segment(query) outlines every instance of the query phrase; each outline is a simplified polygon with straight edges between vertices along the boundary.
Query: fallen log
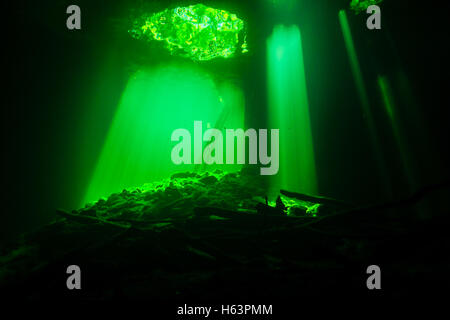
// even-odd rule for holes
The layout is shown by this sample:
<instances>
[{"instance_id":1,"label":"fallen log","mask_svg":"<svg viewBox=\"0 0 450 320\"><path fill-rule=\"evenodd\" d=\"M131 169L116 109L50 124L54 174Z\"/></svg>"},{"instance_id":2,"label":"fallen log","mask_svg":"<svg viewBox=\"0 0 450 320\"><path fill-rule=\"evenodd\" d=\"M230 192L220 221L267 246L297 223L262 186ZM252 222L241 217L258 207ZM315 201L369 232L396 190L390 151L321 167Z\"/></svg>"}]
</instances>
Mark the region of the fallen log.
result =
<instances>
[{"instance_id":1,"label":"fallen log","mask_svg":"<svg viewBox=\"0 0 450 320\"><path fill-rule=\"evenodd\" d=\"M315 196L293 192L285 190L280 190L280 193L285 196L308 202L317 203L330 206L343 208L343 207L347 208L351 207L350 208L354 207L354 205L347 203L343 201L334 199L332 198L320 196Z\"/></svg>"}]
</instances>

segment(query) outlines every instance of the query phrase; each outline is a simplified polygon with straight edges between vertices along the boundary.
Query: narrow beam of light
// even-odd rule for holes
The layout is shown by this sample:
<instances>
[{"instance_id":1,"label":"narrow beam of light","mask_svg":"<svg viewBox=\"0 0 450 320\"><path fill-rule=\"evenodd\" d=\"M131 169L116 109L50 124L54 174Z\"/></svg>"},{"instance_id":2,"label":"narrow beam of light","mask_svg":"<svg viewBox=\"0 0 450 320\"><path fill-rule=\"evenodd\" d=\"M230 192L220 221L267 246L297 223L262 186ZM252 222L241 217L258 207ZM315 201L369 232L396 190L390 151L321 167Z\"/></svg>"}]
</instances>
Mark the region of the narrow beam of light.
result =
<instances>
[{"instance_id":1,"label":"narrow beam of light","mask_svg":"<svg viewBox=\"0 0 450 320\"><path fill-rule=\"evenodd\" d=\"M381 149L369 102L368 96L356 51L351 32L346 12L345 10L340 10L338 14L340 24L350 64L351 69L360 101L362 107L362 111L365 117L372 145L373 152L377 162L377 167L379 174L382 179L385 186L385 189L389 195L392 193L391 189L391 185L386 173L387 173L385 162L381 155L382 155Z\"/></svg>"},{"instance_id":2,"label":"narrow beam of light","mask_svg":"<svg viewBox=\"0 0 450 320\"><path fill-rule=\"evenodd\" d=\"M171 135L174 130L181 128L188 129L193 136L193 121L202 121L205 127L209 124L212 128L220 122L221 128L244 128L244 100L242 90L230 82L224 81L218 84L200 68L191 65L175 64L139 71L130 78L124 91L87 190L82 205L127 188L138 187L146 183L168 178L175 172L201 170L198 166L191 164L175 165L171 159L171 150L176 143L171 141ZM221 169L225 171L236 171L242 166L236 165L214 165L207 166L207 170Z\"/></svg>"},{"instance_id":3,"label":"narrow beam of light","mask_svg":"<svg viewBox=\"0 0 450 320\"><path fill-rule=\"evenodd\" d=\"M365 112L371 121L372 121L371 113L369 107L369 102L367 94L367 91L365 87L361 70L357 56L348 20L345 10L339 10L339 19L347 51L352 72L361 103L363 107Z\"/></svg>"},{"instance_id":4,"label":"narrow beam of light","mask_svg":"<svg viewBox=\"0 0 450 320\"><path fill-rule=\"evenodd\" d=\"M388 116L394 137L397 145L399 149L401 159L405 169L406 176L410 185L411 186L415 186L414 172L413 171L411 165L410 153L407 146L404 136L402 135L396 108L392 94L391 88L387 78L383 76L378 76L377 81L387 116Z\"/></svg>"},{"instance_id":5,"label":"narrow beam of light","mask_svg":"<svg viewBox=\"0 0 450 320\"><path fill-rule=\"evenodd\" d=\"M279 173L272 178L271 189L274 191L281 188L304 193L317 194L317 182L313 140L306 83L301 36L299 28L294 25L290 26L276 25L267 42L268 98L269 102L268 118L269 128L280 128L280 138L279 142L280 152L280 166Z\"/></svg>"}]
</instances>

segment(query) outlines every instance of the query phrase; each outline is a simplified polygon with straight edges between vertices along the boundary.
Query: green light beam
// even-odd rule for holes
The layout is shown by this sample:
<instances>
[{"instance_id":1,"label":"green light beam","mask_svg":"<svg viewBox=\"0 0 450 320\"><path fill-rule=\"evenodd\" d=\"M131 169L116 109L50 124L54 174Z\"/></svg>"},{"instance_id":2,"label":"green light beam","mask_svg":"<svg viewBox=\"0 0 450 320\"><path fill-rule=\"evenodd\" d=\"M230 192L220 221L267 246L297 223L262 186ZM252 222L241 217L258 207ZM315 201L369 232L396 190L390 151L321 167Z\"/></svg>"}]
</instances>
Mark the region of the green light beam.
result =
<instances>
[{"instance_id":1,"label":"green light beam","mask_svg":"<svg viewBox=\"0 0 450 320\"><path fill-rule=\"evenodd\" d=\"M147 70L142 70L131 76L124 91L87 190L82 205L126 188L137 187L147 183L170 177L173 173L183 171L192 171L196 169L194 164L175 165L171 159L171 151L176 143L171 141L171 134L176 129L183 128L190 131L192 142L194 121L203 121L205 131L208 124L213 128L225 107L229 109L226 113L226 119L221 120L222 126L230 128L244 128L244 99L241 89L226 81L217 85L208 74L195 66L172 64ZM239 170L240 165L214 165L207 166L207 170L219 169L229 172Z\"/></svg>"},{"instance_id":2,"label":"green light beam","mask_svg":"<svg viewBox=\"0 0 450 320\"><path fill-rule=\"evenodd\" d=\"M370 138L372 143L373 152L376 159L379 173L383 180L389 194L391 194L391 186L386 174L387 170L386 169L384 160L381 155L382 155L380 144L373 119L366 88L364 82L359 62L354 44L348 20L345 10L340 10L338 14L340 25L349 59L351 69L362 108L365 116Z\"/></svg>"},{"instance_id":3,"label":"green light beam","mask_svg":"<svg viewBox=\"0 0 450 320\"><path fill-rule=\"evenodd\" d=\"M352 36L346 13L344 10L339 10L339 19L348 55L352 72L360 99L365 113L372 119L370 110L369 106L369 102L366 89L365 87L361 70L357 56Z\"/></svg>"},{"instance_id":4,"label":"green light beam","mask_svg":"<svg viewBox=\"0 0 450 320\"><path fill-rule=\"evenodd\" d=\"M405 169L405 173L409 183L409 185L413 187L417 185L414 176L409 155L411 155L407 149L405 141L400 129L399 124L399 120L397 114L395 105L390 86L387 78L383 76L378 76L377 81L387 116L388 116L395 140L400 152L400 156Z\"/></svg>"},{"instance_id":5,"label":"green light beam","mask_svg":"<svg viewBox=\"0 0 450 320\"><path fill-rule=\"evenodd\" d=\"M318 194L313 141L309 111L309 106L303 58L303 53L300 30L296 25L290 26L278 25L274 27L272 35L267 39L267 58L269 105L268 119L269 127L275 129L280 129L279 149L280 153L280 166L279 173L272 178L271 188L274 193L281 188L303 193Z\"/></svg>"}]
</instances>

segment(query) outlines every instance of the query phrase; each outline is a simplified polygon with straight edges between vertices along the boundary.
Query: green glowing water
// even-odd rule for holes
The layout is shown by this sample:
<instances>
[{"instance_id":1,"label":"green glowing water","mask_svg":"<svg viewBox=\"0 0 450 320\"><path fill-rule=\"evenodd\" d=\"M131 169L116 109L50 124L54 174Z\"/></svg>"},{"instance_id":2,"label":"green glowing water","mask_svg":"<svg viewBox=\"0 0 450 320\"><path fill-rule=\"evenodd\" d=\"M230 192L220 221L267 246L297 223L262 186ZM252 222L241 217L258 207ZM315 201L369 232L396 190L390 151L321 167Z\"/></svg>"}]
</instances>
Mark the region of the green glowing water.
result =
<instances>
[{"instance_id":1,"label":"green glowing water","mask_svg":"<svg viewBox=\"0 0 450 320\"><path fill-rule=\"evenodd\" d=\"M240 128L244 126L244 98L241 90L233 84L226 81L217 84L203 69L187 64L170 64L146 70L142 70L131 76L123 93L82 204L119 191L123 189L166 178L175 172L204 169L212 170L219 168L231 172L240 169L241 165L210 165L206 168L200 168L193 165L175 165L171 159L172 142L171 135L174 130L180 128L192 128L194 120L198 120L212 127L227 128Z\"/></svg>"},{"instance_id":2,"label":"green glowing water","mask_svg":"<svg viewBox=\"0 0 450 320\"><path fill-rule=\"evenodd\" d=\"M317 183L313 141L309 111L309 107L303 58L303 51L300 31L297 26L290 26L276 25L267 43L267 59L269 102L269 128L280 128L280 169L278 175L273 178L272 189L281 188L311 194L317 194Z\"/></svg>"},{"instance_id":3,"label":"green glowing water","mask_svg":"<svg viewBox=\"0 0 450 320\"><path fill-rule=\"evenodd\" d=\"M352 0L350 4L350 9L354 11L357 15L358 14L361 12L365 12L369 6L374 5L375 5L382 2L384 0Z\"/></svg>"},{"instance_id":4,"label":"green glowing water","mask_svg":"<svg viewBox=\"0 0 450 320\"><path fill-rule=\"evenodd\" d=\"M199 4L183 7L177 7L173 9L167 9L163 11L149 15L145 15L140 18L135 20L132 29L128 31L134 38L149 41L161 41L165 42L165 46L172 55L177 55L187 57L197 61L208 60L220 57L230 58L240 49L243 54L248 51L245 39L244 21L240 19L234 14L224 10L216 9Z\"/></svg>"}]
</instances>

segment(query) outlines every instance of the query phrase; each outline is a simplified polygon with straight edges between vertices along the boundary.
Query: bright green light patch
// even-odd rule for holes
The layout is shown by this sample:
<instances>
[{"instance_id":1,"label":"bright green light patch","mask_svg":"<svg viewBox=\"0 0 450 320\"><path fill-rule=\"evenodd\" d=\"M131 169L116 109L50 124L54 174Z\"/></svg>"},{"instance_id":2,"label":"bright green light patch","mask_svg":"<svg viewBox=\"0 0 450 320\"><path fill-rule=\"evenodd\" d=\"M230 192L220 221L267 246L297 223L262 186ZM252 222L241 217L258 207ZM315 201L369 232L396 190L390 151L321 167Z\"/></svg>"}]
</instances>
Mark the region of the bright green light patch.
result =
<instances>
[{"instance_id":1,"label":"bright green light patch","mask_svg":"<svg viewBox=\"0 0 450 320\"><path fill-rule=\"evenodd\" d=\"M267 40L267 72L269 106L268 104L269 127L280 129L279 147L280 153L280 172L271 179L271 190L277 192L281 189L310 194L317 194L317 181L314 149L306 81L301 34L299 28L294 25L290 26L276 25L271 36Z\"/></svg>"},{"instance_id":2,"label":"bright green light patch","mask_svg":"<svg viewBox=\"0 0 450 320\"><path fill-rule=\"evenodd\" d=\"M321 204L301 200L287 197L283 195L279 195L282 201L286 208L286 213L289 217L291 215L293 216L306 214L311 216L316 217L319 212ZM276 202L274 201L269 201L269 206L276 207Z\"/></svg>"},{"instance_id":3,"label":"bright green light patch","mask_svg":"<svg viewBox=\"0 0 450 320\"><path fill-rule=\"evenodd\" d=\"M169 9L150 15L145 15L134 21L133 27L129 32L134 38L149 41L156 40L165 42L165 47L169 50L172 55L177 55L191 58L191 59L200 61L209 60L219 57L228 58L233 56L240 47L242 53L247 52L246 36L244 30L244 21L240 19L234 14L224 10L216 9L201 4L197 4L186 7L177 7L173 9Z\"/></svg>"},{"instance_id":4,"label":"bright green light patch","mask_svg":"<svg viewBox=\"0 0 450 320\"><path fill-rule=\"evenodd\" d=\"M216 83L208 74L192 65L172 64L139 71L131 76L121 98L87 190L83 204L122 190L131 187L166 178L175 172L188 170L192 171L211 170L220 168L229 172L239 170L242 165L210 165L202 168L187 164L175 165L171 159L171 152L174 145L171 140L171 135L174 130L181 128L193 130L193 123L197 120L216 128L244 128L244 99L241 89L228 82Z\"/></svg>"},{"instance_id":5,"label":"bright green light patch","mask_svg":"<svg viewBox=\"0 0 450 320\"><path fill-rule=\"evenodd\" d=\"M350 6L351 10L355 11L356 14L359 14L361 12L366 11L369 6L374 5L375 5L382 2L384 0L352 0L350 4Z\"/></svg>"}]
</instances>

